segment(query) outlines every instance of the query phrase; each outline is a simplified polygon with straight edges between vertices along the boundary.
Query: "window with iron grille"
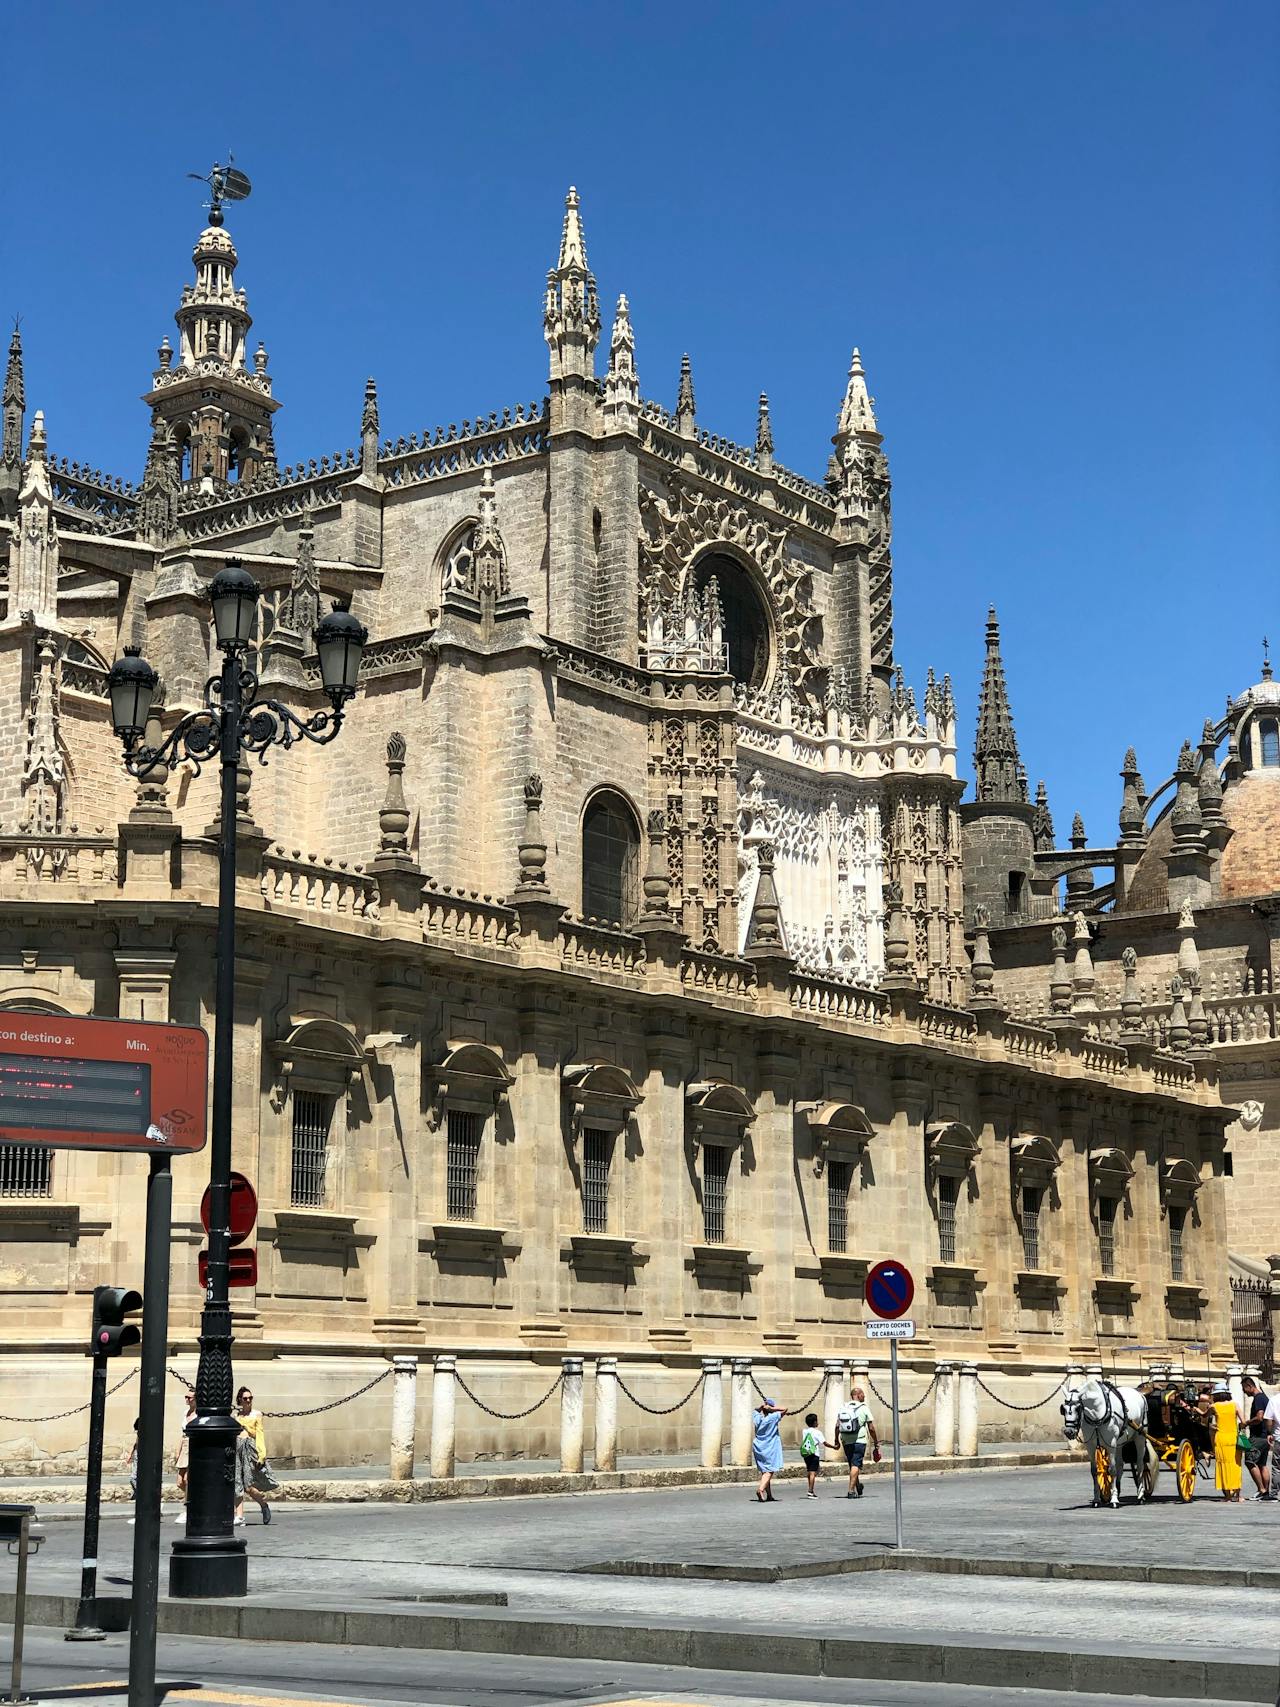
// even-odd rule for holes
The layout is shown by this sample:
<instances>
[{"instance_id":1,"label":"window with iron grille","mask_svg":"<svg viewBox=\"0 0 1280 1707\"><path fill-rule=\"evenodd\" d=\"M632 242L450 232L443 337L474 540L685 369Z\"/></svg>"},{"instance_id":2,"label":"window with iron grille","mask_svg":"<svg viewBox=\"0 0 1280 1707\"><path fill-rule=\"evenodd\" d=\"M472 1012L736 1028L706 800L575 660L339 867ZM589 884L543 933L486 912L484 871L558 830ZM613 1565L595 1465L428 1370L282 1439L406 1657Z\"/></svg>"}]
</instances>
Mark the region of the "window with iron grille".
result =
<instances>
[{"instance_id":1,"label":"window with iron grille","mask_svg":"<svg viewBox=\"0 0 1280 1707\"><path fill-rule=\"evenodd\" d=\"M47 1146L26 1144L0 1144L0 1197L21 1198L37 1198L51 1196L51 1151Z\"/></svg>"},{"instance_id":2,"label":"window with iron grille","mask_svg":"<svg viewBox=\"0 0 1280 1707\"><path fill-rule=\"evenodd\" d=\"M446 1167L446 1218L455 1221L473 1221L476 1217L479 1154L484 1120L478 1112L450 1109L448 1113Z\"/></svg>"},{"instance_id":3,"label":"window with iron grille","mask_svg":"<svg viewBox=\"0 0 1280 1707\"><path fill-rule=\"evenodd\" d=\"M848 1230L848 1202L851 1179L851 1165L846 1161L835 1160L827 1163L828 1250L833 1253L843 1253L847 1251Z\"/></svg>"},{"instance_id":4,"label":"window with iron grille","mask_svg":"<svg viewBox=\"0 0 1280 1707\"><path fill-rule=\"evenodd\" d=\"M1023 1186L1021 1193L1021 1228L1025 1270L1036 1271L1040 1269L1040 1219L1043 1196L1043 1188L1036 1186Z\"/></svg>"},{"instance_id":5,"label":"window with iron grille","mask_svg":"<svg viewBox=\"0 0 1280 1707\"><path fill-rule=\"evenodd\" d=\"M725 1145L703 1145L703 1169L702 1173L704 1237L708 1244L725 1243L727 1195L731 1151Z\"/></svg>"},{"instance_id":6,"label":"window with iron grille","mask_svg":"<svg viewBox=\"0 0 1280 1707\"><path fill-rule=\"evenodd\" d=\"M957 1253L957 1207L960 1182L958 1177L943 1175L938 1178L937 1187L939 1249L940 1260L944 1262L955 1262Z\"/></svg>"},{"instance_id":7,"label":"window with iron grille","mask_svg":"<svg viewBox=\"0 0 1280 1707\"><path fill-rule=\"evenodd\" d=\"M292 1134L291 1205L303 1207L322 1207L326 1200L326 1179L330 1132L336 1099L333 1095L321 1092L294 1090L292 1098Z\"/></svg>"},{"instance_id":8,"label":"window with iron grille","mask_svg":"<svg viewBox=\"0 0 1280 1707\"><path fill-rule=\"evenodd\" d=\"M1184 1266L1184 1234L1187 1211L1185 1207L1171 1206L1168 1211L1170 1262L1170 1273L1172 1281L1183 1281L1185 1277Z\"/></svg>"},{"instance_id":9,"label":"window with iron grille","mask_svg":"<svg viewBox=\"0 0 1280 1707\"><path fill-rule=\"evenodd\" d=\"M606 1233L608 1228L609 1171L612 1137L609 1132L597 1129L586 1129L583 1134L582 1173L583 1228L586 1233Z\"/></svg>"},{"instance_id":10,"label":"window with iron grille","mask_svg":"<svg viewBox=\"0 0 1280 1707\"><path fill-rule=\"evenodd\" d=\"M1116 1198L1100 1197L1097 1204L1100 1268L1103 1276L1112 1276L1115 1272L1115 1233L1117 1202Z\"/></svg>"}]
</instances>

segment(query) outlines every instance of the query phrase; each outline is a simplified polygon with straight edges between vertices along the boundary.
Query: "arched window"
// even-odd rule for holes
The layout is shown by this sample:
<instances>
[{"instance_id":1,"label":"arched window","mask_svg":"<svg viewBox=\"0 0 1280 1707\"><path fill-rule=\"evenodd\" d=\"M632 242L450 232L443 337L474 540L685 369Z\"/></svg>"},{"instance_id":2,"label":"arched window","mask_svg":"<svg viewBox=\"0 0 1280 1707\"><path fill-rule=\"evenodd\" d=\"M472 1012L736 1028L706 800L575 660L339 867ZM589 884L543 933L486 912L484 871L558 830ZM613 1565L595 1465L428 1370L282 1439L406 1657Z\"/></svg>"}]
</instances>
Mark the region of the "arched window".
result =
<instances>
[{"instance_id":1,"label":"arched window","mask_svg":"<svg viewBox=\"0 0 1280 1707\"><path fill-rule=\"evenodd\" d=\"M1264 767L1280 767L1280 724L1274 719L1266 719L1259 722L1260 763Z\"/></svg>"},{"instance_id":2,"label":"arched window","mask_svg":"<svg viewBox=\"0 0 1280 1707\"><path fill-rule=\"evenodd\" d=\"M709 580L714 576L719 587L729 671L736 681L750 687L762 687L768 674L770 651L770 625L764 603L743 564L725 554L712 554L698 561L693 571L699 592L704 591Z\"/></svg>"},{"instance_id":3,"label":"arched window","mask_svg":"<svg viewBox=\"0 0 1280 1707\"><path fill-rule=\"evenodd\" d=\"M592 796L583 818L582 845L583 864L582 907L583 916L618 925L629 924L637 910L640 834L634 814L622 796L606 791Z\"/></svg>"},{"instance_id":4,"label":"arched window","mask_svg":"<svg viewBox=\"0 0 1280 1707\"><path fill-rule=\"evenodd\" d=\"M474 538L477 523L475 518L469 518L454 528L445 541L438 556L439 590L441 596L452 591L475 592Z\"/></svg>"}]
</instances>

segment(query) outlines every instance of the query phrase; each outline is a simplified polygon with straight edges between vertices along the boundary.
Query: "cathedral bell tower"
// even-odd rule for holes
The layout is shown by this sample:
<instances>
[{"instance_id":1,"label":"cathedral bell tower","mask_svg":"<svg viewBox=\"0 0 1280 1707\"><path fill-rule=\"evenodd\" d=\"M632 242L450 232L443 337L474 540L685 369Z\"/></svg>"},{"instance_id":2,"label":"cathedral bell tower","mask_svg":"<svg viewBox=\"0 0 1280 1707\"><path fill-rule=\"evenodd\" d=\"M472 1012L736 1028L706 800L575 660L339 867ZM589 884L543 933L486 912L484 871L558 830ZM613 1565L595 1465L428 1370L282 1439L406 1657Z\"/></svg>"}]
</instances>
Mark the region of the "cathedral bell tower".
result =
<instances>
[{"instance_id":1,"label":"cathedral bell tower","mask_svg":"<svg viewBox=\"0 0 1280 1707\"><path fill-rule=\"evenodd\" d=\"M210 224L201 233L194 248L195 284L185 287L175 316L180 336L176 358L167 338L161 344L152 388L143 399L170 431L182 482L208 482L212 491L233 481L249 483L276 471L271 418L279 405L273 398L265 348L260 344L250 366L246 363L247 335L252 324L245 291L234 284L237 250L223 226L222 208L215 204L210 211Z\"/></svg>"}]
</instances>

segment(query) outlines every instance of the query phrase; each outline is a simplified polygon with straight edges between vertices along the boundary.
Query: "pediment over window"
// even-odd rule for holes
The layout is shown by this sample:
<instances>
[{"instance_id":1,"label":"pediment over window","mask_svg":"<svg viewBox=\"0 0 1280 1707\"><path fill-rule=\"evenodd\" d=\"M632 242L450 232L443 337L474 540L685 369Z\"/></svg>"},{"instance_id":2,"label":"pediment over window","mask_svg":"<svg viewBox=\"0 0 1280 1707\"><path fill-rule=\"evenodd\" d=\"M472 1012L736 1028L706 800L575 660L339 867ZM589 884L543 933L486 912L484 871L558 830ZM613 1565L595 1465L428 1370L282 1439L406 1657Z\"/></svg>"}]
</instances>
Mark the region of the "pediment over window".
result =
<instances>
[{"instance_id":1,"label":"pediment over window","mask_svg":"<svg viewBox=\"0 0 1280 1707\"><path fill-rule=\"evenodd\" d=\"M439 1124L445 1105L470 1109L488 1115L494 1112L513 1083L513 1077L498 1053L489 1046L474 1042L450 1043L442 1062L428 1070L427 1078L436 1088L429 1120L433 1128Z\"/></svg>"},{"instance_id":2,"label":"pediment over window","mask_svg":"<svg viewBox=\"0 0 1280 1707\"><path fill-rule=\"evenodd\" d=\"M562 1078L564 1094L571 1106L571 1118L575 1141L585 1127L617 1133L622 1130L642 1099L642 1094L624 1069L609 1063L578 1063L565 1068Z\"/></svg>"},{"instance_id":3,"label":"pediment over window","mask_svg":"<svg viewBox=\"0 0 1280 1707\"><path fill-rule=\"evenodd\" d=\"M958 1121L948 1120L926 1126L926 1152L930 1173L933 1178L944 1177L963 1178L968 1175L980 1151L980 1145L969 1127Z\"/></svg>"},{"instance_id":4,"label":"pediment over window","mask_svg":"<svg viewBox=\"0 0 1280 1707\"><path fill-rule=\"evenodd\" d=\"M1124 1198L1134 1174L1132 1159L1118 1148L1104 1146L1091 1149L1089 1155L1089 1172L1091 1191L1095 1197Z\"/></svg>"},{"instance_id":5,"label":"pediment over window","mask_svg":"<svg viewBox=\"0 0 1280 1707\"><path fill-rule=\"evenodd\" d=\"M735 1144L741 1141L748 1127L755 1119L755 1110L749 1098L738 1088L724 1081L703 1081L689 1085L686 1092L686 1104L690 1130L696 1142L715 1144Z\"/></svg>"},{"instance_id":6,"label":"pediment over window","mask_svg":"<svg viewBox=\"0 0 1280 1707\"><path fill-rule=\"evenodd\" d=\"M838 1101L828 1101L823 1103L801 1104L798 1110L805 1120L814 1146L814 1173L821 1177L828 1160L856 1160L875 1136L874 1129L864 1112L857 1105Z\"/></svg>"},{"instance_id":7,"label":"pediment over window","mask_svg":"<svg viewBox=\"0 0 1280 1707\"><path fill-rule=\"evenodd\" d=\"M1196 1165L1185 1157L1167 1157L1162 1159L1160 1167L1161 1196L1166 1206L1190 1208L1203 1183Z\"/></svg>"},{"instance_id":8,"label":"pediment over window","mask_svg":"<svg viewBox=\"0 0 1280 1707\"><path fill-rule=\"evenodd\" d=\"M1050 1184L1060 1164L1060 1156L1057 1149L1049 1139L1040 1135L1021 1134L1013 1138L1011 1145L1011 1162L1019 1184L1030 1186Z\"/></svg>"},{"instance_id":9,"label":"pediment over window","mask_svg":"<svg viewBox=\"0 0 1280 1707\"><path fill-rule=\"evenodd\" d=\"M328 1066L353 1077L362 1072L366 1064L365 1052L351 1030L337 1021L328 1019L303 1020L292 1026L287 1036L271 1045L272 1052L280 1062L282 1072L288 1076L300 1064L305 1063L320 1067Z\"/></svg>"}]
</instances>

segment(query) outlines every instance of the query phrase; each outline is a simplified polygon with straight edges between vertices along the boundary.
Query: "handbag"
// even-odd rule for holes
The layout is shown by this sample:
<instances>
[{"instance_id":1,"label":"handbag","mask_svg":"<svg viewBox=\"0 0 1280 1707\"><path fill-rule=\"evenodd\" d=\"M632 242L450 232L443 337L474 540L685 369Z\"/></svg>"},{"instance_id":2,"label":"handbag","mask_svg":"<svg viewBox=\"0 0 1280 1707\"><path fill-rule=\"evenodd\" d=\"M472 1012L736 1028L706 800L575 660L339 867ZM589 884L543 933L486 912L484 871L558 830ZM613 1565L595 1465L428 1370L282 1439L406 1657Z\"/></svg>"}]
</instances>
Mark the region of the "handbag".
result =
<instances>
[{"instance_id":1,"label":"handbag","mask_svg":"<svg viewBox=\"0 0 1280 1707\"><path fill-rule=\"evenodd\" d=\"M1236 1447L1239 1452L1246 1453L1252 1449L1253 1442L1245 1427L1239 1426L1237 1436Z\"/></svg>"}]
</instances>

